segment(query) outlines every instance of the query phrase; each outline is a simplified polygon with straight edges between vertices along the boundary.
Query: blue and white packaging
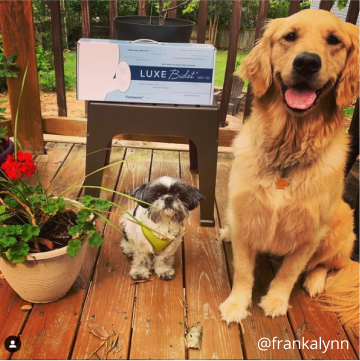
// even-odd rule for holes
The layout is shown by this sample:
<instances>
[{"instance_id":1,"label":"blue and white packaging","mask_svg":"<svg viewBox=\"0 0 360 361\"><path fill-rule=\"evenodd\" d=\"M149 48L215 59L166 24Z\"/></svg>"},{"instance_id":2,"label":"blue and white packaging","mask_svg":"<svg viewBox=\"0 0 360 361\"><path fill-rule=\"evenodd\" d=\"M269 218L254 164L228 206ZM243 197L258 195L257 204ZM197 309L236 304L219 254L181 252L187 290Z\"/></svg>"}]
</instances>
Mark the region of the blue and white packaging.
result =
<instances>
[{"instance_id":1,"label":"blue and white packaging","mask_svg":"<svg viewBox=\"0 0 360 361\"><path fill-rule=\"evenodd\" d=\"M77 46L77 99L82 100L124 102L201 105L212 105L213 99L215 60L216 52L214 47L208 44L150 43L94 39L79 39Z\"/></svg>"}]
</instances>

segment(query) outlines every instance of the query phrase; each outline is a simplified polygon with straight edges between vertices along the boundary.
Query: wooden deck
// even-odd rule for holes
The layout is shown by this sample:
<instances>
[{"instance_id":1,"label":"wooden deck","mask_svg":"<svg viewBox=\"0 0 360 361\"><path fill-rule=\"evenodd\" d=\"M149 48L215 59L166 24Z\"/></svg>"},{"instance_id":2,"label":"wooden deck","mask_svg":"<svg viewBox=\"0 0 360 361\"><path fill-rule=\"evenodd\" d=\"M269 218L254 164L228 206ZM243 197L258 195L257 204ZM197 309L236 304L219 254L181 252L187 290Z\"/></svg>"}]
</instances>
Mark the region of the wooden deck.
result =
<instances>
[{"instance_id":1,"label":"wooden deck","mask_svg":"<svg viewBox=\"0 0 360 361\"><path fill-rule=\"evenodd\" d=\"M216 228L200 228L198 210L192 212L186 226L186 234L183 245L178 251L176 257L176 277L171 281L162 281L155 277L149 282L136 284L129 277L130 262L123 254L120 247L121 236L101 221L97 223L98 230L104 233L105 241L101 249L89 249L80 275L69 293L61 300L48 304L34 304L30 311L22 311L22 306L29 304L15 294L4 279L0 280L0 359L220 359L359 359L359 342L358 331L342 327L334 314L324 313L297 283L290 300L291 307L287 316L273 319L264 316L257 304L261 296L265 294L274 272L271 263L265 255L258 259L254 292L254 304L251 314L243 323L242 329L236 325L228 326L220 320L218 306L228 296L232 279L231 244L222 244L218 239L218 232L223 220L227 199L227 186L232 156L228 153L219 153L215 218ZM113 147L111 161L133 157L130 161L106 170L103 183L106 187L130 194L141 183L162 175L180 177L196 186L198 181L196 174L189 172L188 152L118 147ZM45 171L44 184L49 185L55 195L84 177L85 149L84 144L74 144L50 142L46 144L47 154L35 158L39 168ZM318 341L320 336L324 342L349 340L349 348L341 350L335 348L325 351L307 348L258 350L258 341L264 337L282 340ZM186 349L184 340L185 330L198 322L202 323L203 331L201 350ZM20 335L22 346L18 353L8 354L3 345L3 340L10 335ZM104 328L112 336L110 341L105 342L90 332L89 324L96 324ZM133 202L116 195L113 199L127 209L133 206ZM119 212L116 208L110 216L111 221L118 222ZM82 191L74 188L67 196L78 197ZM61 169L61 174L54 183L50 182ZM103 193L104 197L111 199L113 194Z\"/></svg>"}]
</instances>

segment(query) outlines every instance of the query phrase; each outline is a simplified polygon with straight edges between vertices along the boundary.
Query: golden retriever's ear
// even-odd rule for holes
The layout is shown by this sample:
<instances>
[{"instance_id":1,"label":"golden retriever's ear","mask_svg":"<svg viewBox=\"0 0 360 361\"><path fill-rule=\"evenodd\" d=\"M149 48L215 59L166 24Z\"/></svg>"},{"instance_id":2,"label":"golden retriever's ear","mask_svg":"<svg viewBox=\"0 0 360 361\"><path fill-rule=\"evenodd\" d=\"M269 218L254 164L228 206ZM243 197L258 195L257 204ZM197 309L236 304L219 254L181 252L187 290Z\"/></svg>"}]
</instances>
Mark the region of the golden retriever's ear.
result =
<instances>
[{"instance_id":1,"label":"golden retriever's ear","mask_svg":"<svg viewBox=\"0 0 360 361\"><path fill-rule=\"evenodd\" d=\"M266 27L263 37L260 40L250 53L241 64L239 71L240 77L247 79L252 86L254 94L258 96L264 95L271 84L272 80L271 52L272 48L272 39L273 35L283 22L284 19L280 18L279 19L271 20Z\"/></svg>"},{"instance_id":2,"label":"golden retriever's ear","mask_svg":"<svg viewBox=\"0 0 360 361\"><path fill-rule=\"evenodd\" d=\"M344 70L339 80L336 99L338 106L348 106L350 101L352 97L359 95L359 27L349 23L343 23L346 32L347 31L350 37L351 41L351 47L348 52L347 59Z\"/></svg>"}]
</instances>

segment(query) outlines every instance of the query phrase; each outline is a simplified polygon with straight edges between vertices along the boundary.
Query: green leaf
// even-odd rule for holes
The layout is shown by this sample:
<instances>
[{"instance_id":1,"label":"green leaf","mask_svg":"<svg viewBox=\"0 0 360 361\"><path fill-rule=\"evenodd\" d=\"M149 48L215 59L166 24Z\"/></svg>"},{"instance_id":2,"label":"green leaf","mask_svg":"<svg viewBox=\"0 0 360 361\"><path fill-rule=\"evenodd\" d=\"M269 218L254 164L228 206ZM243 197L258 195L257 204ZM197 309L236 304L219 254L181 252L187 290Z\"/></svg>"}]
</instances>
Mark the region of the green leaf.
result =
<instances>
[{"instance_id":1,"label":"green leaf","mask_svg":"<svg viewBox=\"0 0 360 361\"><path fill-rule=\"evenodd\" d=\"M81 209L77 214L77 218L76 223L79 224L83 224L87 221L91 214L91 211L85 209Z\"/></svg>"},{"instance_id":2,"label":"green leaf","mask_svg":"<svg viewBox=\"0 0 360 361\"><path fill-rule=\"evenodd\" d=\"M68 235L74 236L79 233L80 233L83 227L83 225L77 225L75 226L74 226L70 228L68 233L70 234Z\"/></svg>"},{"instance_id":3,"label":"green leaf","mask_svg":"<svg viewBox=\"0 0 360 361\"><path fill-rule=\"evenodd\" d=\"M111 207L111 203L108 201L104 199L98 199L95 204L94 207L95 208L99 210L106 210L110 208Z\"/></svg>"},{"instance_id":4,"label":"green leaf","mask_svg":"<svg viewBox=\"0 0 360 361\"><path fill-rule=\"evenodd\" d=\"M0 208L0 214L3 214L5 212L6 208L5 206L1 205Z\"/></svg>"},{"instance_id":5,"label":"green leaf","mask_svg":"<svg viewBox=\"0 0 360 361\"><path fill-rule=\"evenodd\" d=\"M44 213L48 215L55 215L58 211L58 205L56 201L50 201L46 204L45 204L41 207Z\"/></svg>"},{"instance_id":6,"label":"green leaf","mask_svg":"<svg viewBox=\"0 0 360 361\"><path fill-rule=\"evenodd\" d=\"M25 224L27 225L22 226L22 233L21 237L23 241L27 242L36 237L39 236L40 232L40 228L38 226L34 226L29 224Z\"/></svg>"},{"instance_id":7,"label":"green leaf","mask_svg":"<svg viewBox=\"0 0 360 361\"><path fill-rule=\"evenodd\" d=\"M6 196L3 200L5 204L6 205L11 208L16 208L18 206L18 202L13 198L9 196Z\"/></svg>"},{"instance_id":8,"label":"green leaf","mask_svg":"<svg viewBox=\"0 0 360 361\"><path fill-rule=\"evenodd\" d=\"M82 225L82 229L87 232L94 231L95 231L95 227L93 223L89 222L87 222Z\"/></svg>"},{"instance_id":9,"label":"green leaf","mask_svg":"<svg viewBox=\"0 0 360 361\"><path fill-rule=\"evenodd\" d=\"M103 242L103 238L99 233L95 232L91 236L88 241L90 246L93 247L99 247L101 246Z\"/></svg>"},{"instance_id":10,"label":"green leaf","mask_svg":"<svg viewBox=\"0 0 360 361\"><path fill-rule=\"evenodd\" d=\"M9 217L10 219L10 214L5 213L5 214L0 215L0 223L1 223L8 219Z\"/></svg>"},{"instance_id":11,"label":"green leaf","mask_svg":"<svg viewBox=\"0 0 360 361\"><path fill-rule=\"evenodd\" d=\"M66 203L64 199L60 197L56 199L56 201L58 208L59 211L62 212L64 211L66 207Z\"/></svg>"},{"instance_id":12,"label":"green leaf","mask_svg":"<svg viewBox=\"0 0 360 361\"><path fill-rule=\"evenodd\" d=\"M17 241L18 240L14 237L3 237L1 238L0 239L0 244L3 248L7 248L14 245Z\"/></svg>"},{"instance_id":13,"label":"green leaf","mask_svg":"<svg viewBox=\"0 0 360 361\"><path fill-rule=\"evenodd\" d=\"M96 199L95 198L91 196L87 195L81 198L81 202L87 207L90 207L92 202Z\"/></svg>"},{"instance_id":14,"label":"green leaf","mask_svg":"<svg viewBox=\"0 0 360 361\"><path fill-rule=\"evenodd\" d=\"M73 239L75 240L70 240L67 247L67 254L72 258L76 257L81 247L81 241L78 239Z\"/></svg>"},{"instance_id":15,"label":"green leaf","mask_svg":"<svg viewBox=\"0 0 360 361\"><path fill-rule=\"evenodd\" d=\"M25 192L26 194L30 194L27 198L30 204L31 203L34 207L34 205L43 204L46 200L47 196L45 194L41 193L34 193L38 191L38 190L33 187L26 186L26 190ZM32 193L34 194L31 194Z\"/></svg>"},{"instance_id":16,"label":"green leaf","mask_svg":"<svg viewBox=\"0 0 360 361\"><path fill-rule=\"evenodd\" d=\"M29 254L29 246L25 243L23 241L12 246L6 253L8 260L13 263L19 263L24 261L25 260L25 256Z\"/></svg>"},{"instance_id":17,"label":"green leaf","mask_svg":"<svg viewBox=\"0 0 360 361\"><path fill-rule=\"evenodd\" d=\"M7 131L7 127L3 126L0 126L0 138L5 138L8 132ZM0 116L0 117L1 120L5 120L6 118L2 116Z\"/></svg>"},{"instance_id":18,"label":"green leaf","mask_svg":"<svg viewBox=\"0 0 360 361\"><path fill-rule=\"evenodd\" d=\"M22 226L20 225L9 225L11 226L4 227L0 227L0 236L18 236L22 234Z\"/></svg>"}]
</instances>

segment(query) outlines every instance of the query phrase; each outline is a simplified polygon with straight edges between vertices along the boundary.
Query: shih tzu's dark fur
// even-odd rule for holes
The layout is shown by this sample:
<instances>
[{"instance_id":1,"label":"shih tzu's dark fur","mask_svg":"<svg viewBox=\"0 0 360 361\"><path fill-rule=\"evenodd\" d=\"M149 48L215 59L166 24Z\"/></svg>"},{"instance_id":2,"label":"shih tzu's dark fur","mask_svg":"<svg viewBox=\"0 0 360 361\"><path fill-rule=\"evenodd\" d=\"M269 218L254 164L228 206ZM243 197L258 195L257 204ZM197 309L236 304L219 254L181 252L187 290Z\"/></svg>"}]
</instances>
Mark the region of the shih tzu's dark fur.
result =
<instances>
[{"instance_id":1,"label":"shih tzu's dark fur","mask_svg":"<svg viewBox=\"0 0 360 361\"><path fill-rule=\"evenodd\" d=\"M174 255L183 238L184 232L183 222L188 216L190 211L196 208L204 198L199 190L182 180L165 176L154 180L137 188L132 197L147 203L138 202L137 208L128 211L132 214L140 221L151 229L156 231L170 239L171 243L166 248L160 252L155 252L153 247L146 237L145 237L141 228L138 224L131 222L129 216L125 215L121 218L120 223L124 231L124 239L121 243L125 255L133 258L130 272L130 276L134 279L144 279L148 278L153 270L162 279L171 280L176 272L173 267L174 259Z\"/></svg>"}]
</instances>

